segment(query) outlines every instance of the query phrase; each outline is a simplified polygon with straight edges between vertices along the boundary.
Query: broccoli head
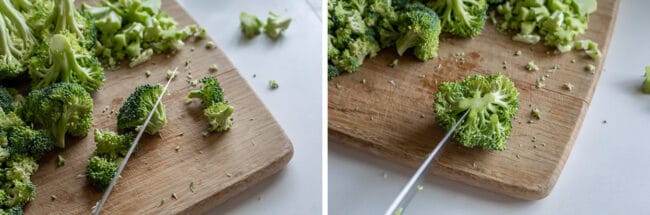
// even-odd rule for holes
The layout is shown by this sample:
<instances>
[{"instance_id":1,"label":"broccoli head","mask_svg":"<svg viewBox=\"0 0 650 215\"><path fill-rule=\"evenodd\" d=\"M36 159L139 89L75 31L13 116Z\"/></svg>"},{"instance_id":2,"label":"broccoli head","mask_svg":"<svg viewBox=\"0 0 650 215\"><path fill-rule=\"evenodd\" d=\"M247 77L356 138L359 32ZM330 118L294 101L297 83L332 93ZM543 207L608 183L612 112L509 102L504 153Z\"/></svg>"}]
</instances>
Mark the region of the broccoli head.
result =
<instances>
[{"instance_id":1,"label":"broccoli head","mask_svg":"<svg viewBox=\"0 0 650 215\"><path fill-rule=\"evenodd\" d=\"M9 153L14 154L19 154L30 155L37 159L46 153L52 150L54 143L48 132L43 130L34 130L27 126L17 126L6 129L8 134L7 135L8 144L7 149Z\"/></svg>"},{"instance_id":2,"label":"broccoli head","mask_svg":"<svg viewBox=\"0 0 650 215\"><path fill-rule=\"evenodd\" d=\"M53 9L45 21L43 25L50 34L61 34L67 32L75 36L75 37L81 46L90 48L94 44L96 31L90 16L86 14L81 14L75 9L74 0L55 0Z\"/></svg>"},{"instance_id":3,"label":"broccoli head","mask_svg":"<svg viewBox=\"0 0 650 215\"><path fill-rule=\"evenodd\" d=\"M261 29L264 24L263 23L260 19L253 15L245 12L242 12L240 15L241 30L244 35L249 38L255 37L261 33Z\"/></svg>"},{"instance_id":4,"label":"broccoli head","mask_svg":"<svg viewBox=\"0 0 650 215\"><path fill-rule=\"evenodd\" d=\"M10 0L0 0L0 79L15 78L22 74L26 69L25 57L30 50L33 44L37 42L36 38L32 35L32 30L29 26L26 19L21 12L17 10Z\"/></svg>"},{"instance_id":5,"label":"broccoli head","mask_svg":"<svg viewBox=\"0 0 650 215\"><path fill-rule=\"evenodd\" d=\"M399 19L399 31L401 35L399 39L396 42L396 47L399 55L401 55L408 49L414 47L414 53L417 58L424 61L437 56L438 46L438 38L441 31L441 26L439 18L434 11L419 3L415 3L407 6L404 12L401 13Z\"/></svg>"},{"instance_id":6,"label":"broccoli head","mask_svg":"<svg viewBox=\"0 0 650 215\"><path fill-rule=\"evenodd\" d=\"M484 26L486 20L488 4L487 4L486 0L441 0L437 1L432 1L427 5L431 8L435 10L441 19L442 27L442 31L463 37L474 37L480 34Z\"/></svg>"},{"instance_id":7,"label":"broccoli head","mask_svg":"<svg viewBox=\"0 0 650 215\"><path fill-rule=\"evenodd\" d=\"M95 128L94 133L94 139L96 143L97 148L95 151L95 155L99 155L107 157L114 159L120 156L125 156L128 152L134 139L134 135L130 133L122 135L116 133L111 131L103 131Z\"/></svg>"},{"instance_id":8,"label":"broccoli head","mask_svg":"<svg viewBox=\"0 0 650 215\"><path fill-rule=\"evenodd\" d=\"M272 38L273 39L277 39L289 26L291 22L291 18L281 18L276 14L272 12L269 12L269 17L267 18L267 22L264 26L264 31L268 37Z\"/></svg>"},{"instance_id":9,"label":"broccoli head","mask_svg":"<svg viewBox=\"0 0 650 215\"><path fill-rule=\"evenodd\" d=\"M209 124L207 131L211 132L220 132L228 130L232 125L232 119L230 117L234 111L234 108L226 102L221 102L211 105L204 109L204 115L208 118Z\"/></svg>"},{"instance_id":10,"label":"broccoli head","mask_svg":"<svg viewBox=\"0 0 650 215\"><path fill-rule=\"evenodd\" d=\"M200 80L203 86L199 89L190 91L187 96L188 99L199 98L206 107L224 101L224 93L217 79L213 77L205 77Z\"/></svg>"},{"instance_id":11,"label":"broccoli head","mask_svg":"<svg viewBox=\"0 0 650 215\"><path fill-rule=\"evenodd\" d=\"M91 185L100 190L104 190L110 183L116 172L121 161L121 159L116 160L95 155L89 159L89 163L87 167L86 175Z\"/></svg>"},{"instance_id":12,"label":"broccoli head","mask_svg":"<svg viewBox=\"0 0 650 215\"><path fill-rule=\"evenodd\" d=\"M76 137L83 137L87 134L92 124L92 117L93 101L89 93L79 85L74 83L56 83L47 88L30 92L26 99L25 105L22 112L23 118L39 125L50 133L55 140L54 145L61 148L65 148L65 135L69 134Z\"/></svg>"},{"instance_id":13,"label":"broccoli head","mask_svg":"<svg viewBox=\"0 0 650 215\"><path fill-rule=\"evenodd\" d=\"M487 150L504 150L506 141L509 136L512 126L511 120L518 111L518 98L519 93L514 84L509 78L500 74L494 74L487 76L475 75L466 78L460 82L446 82L441 84L436 94L436 98L433 105L437 118L438 123L446 129L450 129L464 113L465 111L469 111L467 116L454 132L454 138L467 147L480 147Z\"/></svg>"},{"instance_id":14,"label":"broccoli head","mask_svg":"<svg viewBox=\"0 0 650 215\"><path fill-rule=\"evenodd\" d=\"M144 122L157 101L158 97L163 93L163 87L159 84L154 85L148 84L137 87L133 93L128 97L122 107L120 108L117 120L118 120L118 129L124 131L141 129L140 127ZM157 133L167 122L165 111L165 108L162 101L157 107L149 123L145 129L147 133L152 135Z\"/></svg>"},{"instance_id":15,"label":"broccoli head","mask_svg":"<svg viewBox=\"0 0 650 215\"><path fill-rule=\"evenodd\" d=\"M14 96L10 93L8 89L2 86L0 86L0 109L4 112L10 112L14 111Z\"/></svg>"}]
</instances>

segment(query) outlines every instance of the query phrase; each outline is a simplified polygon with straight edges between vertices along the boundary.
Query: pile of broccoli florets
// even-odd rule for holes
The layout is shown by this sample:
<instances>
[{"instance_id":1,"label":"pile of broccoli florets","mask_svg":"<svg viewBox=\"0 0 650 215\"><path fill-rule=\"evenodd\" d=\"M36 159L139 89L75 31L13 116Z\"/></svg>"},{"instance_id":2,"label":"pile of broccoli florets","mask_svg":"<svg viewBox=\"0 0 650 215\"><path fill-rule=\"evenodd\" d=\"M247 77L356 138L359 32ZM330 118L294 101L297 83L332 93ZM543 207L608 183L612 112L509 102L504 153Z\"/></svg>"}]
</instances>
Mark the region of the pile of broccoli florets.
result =
<instances>
[{"instance_id":1,"label":"pile of broccoli florets","mask_svg":"<svg viewBox=\"0 0 650 215\"><path fill-rule=\"evenodd\" d=\"M418 59L425 61L437 56L439 37L440 32L447 32L457 36L466 37L473 37L479 35L485 23L488 5L485 0L449 0L412 2L401 0L397 1L385 0L354 0L350 1L336 0L328 0L328 78L331 79L343 72L355 72L367 57L373 57L383 48L395 46L399 55L403 55L409 48L413 48L413 53Z\"/></svg>"},{"instance_id":2,"label":"pile of broccoli florets","mask_svg":"<svg viewBox=\"0 0 650 215\"><path fill-rule=\"evenodd\" d=\"M518 98L519 93L513 82L506 76L499 74L493 74L488 76L475 75L467 77L460 82L447 82L440 84L433 107L437 116L436 120L443 127L448 130L458 121L465 112L469 111L468 115L454 131L454 138L467 147L479 147L483 149L496 150L504 150L508 138L512 127L512 120L518 110Z\"/></svg>"},{"instance_id":3,"label":"pile of broccoli florets","mask_svg":"<svg viewBox=\"0 0 650 215\"><path fill-rule=\"evenodd\" d=\"M196 90L190 91L187 96L189 100L196 98L200 99L204 108L203 111L208 120L209 125L207 129L208 132L220 132L228 130L232 125L232 120L231 116L235 109L225 100L223 91L217 79L212 77L206 77L201 79L202 87Z\"/></svg>"}]
</instances>

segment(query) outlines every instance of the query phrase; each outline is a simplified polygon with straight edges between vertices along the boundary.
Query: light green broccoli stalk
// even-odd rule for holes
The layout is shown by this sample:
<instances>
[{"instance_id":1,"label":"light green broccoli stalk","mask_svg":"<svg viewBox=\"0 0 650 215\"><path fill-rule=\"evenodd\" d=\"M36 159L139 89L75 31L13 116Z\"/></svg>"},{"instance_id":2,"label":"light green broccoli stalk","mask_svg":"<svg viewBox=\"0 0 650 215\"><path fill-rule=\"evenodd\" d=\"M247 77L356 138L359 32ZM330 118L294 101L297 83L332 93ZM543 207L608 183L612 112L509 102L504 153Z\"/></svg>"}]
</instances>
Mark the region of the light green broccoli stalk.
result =
<instances>
[{"instance_id":1,"label":"light green broccoli stalk","mask_svg":"<svg viewBox=\"0 0 650 215\"><path fill-rule=\"evenodd\" d=\"M79 85L74 83L57 83L41 90L34 90L27 95L25 106L21 114L25 120L36 123L49 132L55 141L54 145L61 148L65 148L65 135L68 134L72 136L79 137L86 136L92 124L92 117L93 101L89 93Z\"/></svg>"},{"instance_id":2,"label":"light green broccoli stalk","mask_svg":"<svg viewBox=\"0 0 650 215\"><path fill-rule=\"evenodd\" d=\"M463 37L474 37L480 34L484 26L487 15L487 11L488 5L486 0L441 0L437 1L433 1L429 2L428 6L436 11L440 18L442 23L442 31Z\"/></svg>"},{"instance_id":3,"label":"light green broccoli stalk","mask_svg":"<svg viewBox=\"0 0 650 215\"><path fill-rule=\"evenodd\" d=\"M0 79L5 79L18 77L20 75L27 69L24 60L25 56L36 42L36 38L32 35L32 29L29 27L25 18L14 6L9 0L0 0Z\"/></svg>"},{"instance_id":4,"label":"light green broccoli stalk","mask_svg":"<svg viewBox=\"0 0 650 215\"><path fill-rule=\"evenodd\" d=\"M74 0L55 0L53 9L49 16L44 23L44 25L51 34L61 34L67 32L75 36L78 42L84 47L92 47L96 31L93 23L89 16L80 14L75 8Z\"/></svg>"},{"instance_id":5,"label":"light green broccoli stalk","mask_svg":"<svg viewBox=\"0 0 650 215\"><path fill-rule=\"evenodd\" d=\"M419 3L415 3L407 6L405 10L400 14L399 21L399 30L401 37L397 40L395 45L399 55L403 55L407 49L414 47L414 53L417 58L423 61L430 59L437 56L438 46L438 38L441 31L441 24L438 17L434 11Z\"/></svg>"},{"instance_id":6,"label":"light green broccoli stalk","mask_svg":"<svg viewBox=\"0 0 650 215\"><path fill-rule=\"evenodd\" d=\"M159 97L163 93L163 87L159 84L154 85L148 84L137 87L133 93L127 98L120 110L117 118L118 124L118 129L122 131L130 131L142 129L140 127L145 121L150 112L153 108ZM167 120L163 103L161 102L157 106L151 119L145 130L149 134L153 135L159 132L166 124Z\"/></svg>"},{"instance_id":7,"label":"light green broccoli stalk","mask_svg":"<svg viewBox=\"0 0 650 215\"><path fill-rule=\"evenodd\" d=\"M276 14L272 12L269 12L269 16L266 23L264 27L264 31L267 36L273 39L275 39L279 38L284 31L288 28L291 22L291 18L282 18L280 17Z\"/></svg>"},{"instance_id":8,"label":"light green broccoli stalk","mask_svg":"<svg viewBox=\"0 0 650 215\"><path fill-rule=\"evenodd\" d=\"M253 15L245 12L242 12L240 15L241 30L244 35L249 38L255 37L261 33L261 29L263 25L263 23L260 19Z\"/></svg>"},{"instance_id":9,"label":"light green broccoli stalk","mask_svg":"<svg viewBox=\"0 0 650 215\"><path fill-rule=\"evenodd\" d=\"M516 114L518 110L518 98L519 93L514 84L509 78L500 74L495 74L487 76L475 75L466 78L460 82L445 82L440 85L433 105L437 118L438 123L447 130L451 128L464 113L465 111L469 111L467 116L454 132L454 138L467 147L480 147L487 150L504 150L506 142L509 136L512 126L511 120Z\"/></svg>"},{"instance_id":10,"label":"light green broccoli stalk","mask_svg":"<svg viewBox=\"0 0 650 215\"><path fill-rule=\"evenodd\" d=\"M49 49L49 54L45 55L43 54L37 55L31 58L30 74L32 78L32 86L36 89L41 89L58 82L75 83L80 85L89 92L95 92L104 82L104 76L103 69L95 57L86 50L74 42L76 40L68 34L57 34L51 37L50 43L45 43L40 46L43 50Z\"/></svg>"}]
</instances>

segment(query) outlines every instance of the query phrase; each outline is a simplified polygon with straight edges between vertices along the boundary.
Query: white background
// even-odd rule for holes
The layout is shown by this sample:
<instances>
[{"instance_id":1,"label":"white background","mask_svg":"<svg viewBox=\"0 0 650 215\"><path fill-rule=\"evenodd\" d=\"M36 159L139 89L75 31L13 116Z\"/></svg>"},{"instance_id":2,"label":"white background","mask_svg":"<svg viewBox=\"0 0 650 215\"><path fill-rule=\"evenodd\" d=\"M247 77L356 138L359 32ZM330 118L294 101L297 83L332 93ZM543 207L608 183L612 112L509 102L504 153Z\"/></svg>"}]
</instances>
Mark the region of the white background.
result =
<instances>
[{"instance_id":1,"label":"white background","mask_svg":"<svg viewBox=\"0 0 650 215\"><path fill-rule=\"evenodd\" d=\"M515 199L445 179L437 178L429 179L424 188L414 199L405 214L584 214L650 214L650 95L644 95L640 91L644 67L650 64L650 15L650 1L621 1L613 36L601 76L593 99L572 152L555 188L547 198L537 201L525 201ZM329 214L382 214L414 171L410 169L356 150L335 142L329 142ZM607 120L606 125L601 122Z\"/></svg>"},{"instance_id":2,"label":"white background","mask_svg":"<svg viewBox=\"0 0 650 215\"><path fill-rule=\"evenodd\" d=\"M220 48L224 51L279 122L293 143L294 155L286 168L277 174L212 210L209 214L318 214L321 210L322 119L322 61L321 57L322 43L321 2L316 0L238 0L234 1L194 0L179 0L179 2L209 34ZM269 11L273 11L281 16L293 18L290 28L285 32L284 37L276 41L271 40L263 34L251 40L243 38L240 31L239 14L243 11L256 15L265 21ZM275 90L270 90L268 84L269 79L276 79L281 87Z\"/></svg>"}]
</instances>

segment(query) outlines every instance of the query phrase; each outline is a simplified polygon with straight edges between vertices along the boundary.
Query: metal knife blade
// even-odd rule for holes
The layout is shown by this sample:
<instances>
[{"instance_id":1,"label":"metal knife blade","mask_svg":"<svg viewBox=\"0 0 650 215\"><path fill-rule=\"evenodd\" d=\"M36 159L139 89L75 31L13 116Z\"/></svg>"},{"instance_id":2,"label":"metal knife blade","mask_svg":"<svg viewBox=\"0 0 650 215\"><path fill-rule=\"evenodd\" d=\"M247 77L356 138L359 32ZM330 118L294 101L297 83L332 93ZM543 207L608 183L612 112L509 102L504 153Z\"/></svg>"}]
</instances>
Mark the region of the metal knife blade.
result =
<instances>
[{"instance_id":1,"label":"metal knife blade","mask_svg":"<svg viewBox=\"0 0 650 215\"><path fill-rule=\"evenodd\" d=\"M424 177L429 171L431 163L440 150L445 144L448 140L451 135L464 119L468 115L469 111L465 111L465 112L462 116L452 127L428 156L408 182L404 187L385 213L385 215L401 215L404 211L416 193L417 190L420 190L421 183Z\"/></svg>"},{"instance_id":2,"label":"metal knife blade","mask_svg":"<svg viewBox=\"0 0 650 215\"><path fill-rule=\"evenodd\" d=\"M174 78L174 77L169 78L169 79L164 87L162 92L158 98L152 109L149 113L143 125L141 125L137 135L134 140L129 150L116 172L109 185L105 191L101 199L93 209L93 215L98 215L100 212L103 206L107 200L111 192L127 163L129 159L137 145L153 115L157 107L162 101L163 96L167 93L168 86Z\"/></svg>"}]
</instances>

